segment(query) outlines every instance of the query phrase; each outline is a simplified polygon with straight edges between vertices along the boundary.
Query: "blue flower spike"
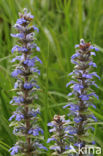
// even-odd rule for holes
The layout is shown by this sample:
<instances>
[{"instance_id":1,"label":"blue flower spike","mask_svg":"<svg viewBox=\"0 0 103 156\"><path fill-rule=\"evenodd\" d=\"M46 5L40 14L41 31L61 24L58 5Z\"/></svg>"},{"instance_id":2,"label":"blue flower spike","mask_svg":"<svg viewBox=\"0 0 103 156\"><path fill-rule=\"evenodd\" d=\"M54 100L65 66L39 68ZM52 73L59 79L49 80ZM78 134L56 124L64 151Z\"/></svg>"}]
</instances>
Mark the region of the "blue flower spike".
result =
<instances>
[{"instance_id":1,"label":"blue flower spike","mask_svg":"<svg viewBox=\"0 0 103 156\"><path fill-rule=\"evenodd\" d=\"M93 97L97 98L98 100L98 97L95 92L91 89L92 84L93 85L96 87L98 87L96 83L95 82L94 77L100 79L100 77L96 74L98 73L91 71L97 67L95 63L93 61L93 57L91 56L96 56L95 51L96 53L99 49L91 45L91 43L85 43L84 39L81 39L79 44L75 46L76 52L71 58L71 62L75 65L73 72L72 72L68 75L72 77L72 80L68 83L67 83L66 87L68 87L72 88L72 92L68 94L69 98L69 101L73 101L72 103L68 103L65 107L64 105L64 109L67 108L69 109L69 113L68 116L72 116L73 118L72 122L74 123L72 127L69 130L69 134L71 134L75 139L74 147L75 147L78 152L78 148L80 145L80 148L85 147L86 144L92 144L93 139L89 137L89 135L88 131L90 126L89 126L91 122L97 122L97 120L96 118L88 108L92 106L95 110L95 106L93 103ZM87 140L88 137L89 142L85 140ZM80 156L82 156L82 153L80 153ZM94 49L94 53L93 51Z\"/></svg>"},{"instance_id":2,"label":"blue flower spike","mask_svg":"<svg viewBox=\"0 0 103 156\"><path fill-rule=\"evenodd\" d=\"M40 113L39 108L39 106L33 102L37 96L34 95L40 87L37 84L37 79L39 74L40 76L40 72L36 65L37 65L38 62L41 63L43 62L36 56L36 52L40 51L40 49L34 41L34 37L37 32L39 32L38 28L34 27L36 26L31 26L31 23L34 17L31 13L28 13L27 9L24 9L23 13L19 13L19 18L14 26L17 32L16 34L11 34L11 36L18 39L17 44L13 47L11 52L13 53L15 52L16 53L16 57L12 59L11 63L16 63L16 69L10 74L17 80L15 83L14 88L17 92L16 94L10 102L10 104L15 106L16 104L16 111L14 111L12 115L8 120L13 122L9 125L14 127L13 134L14 134L19 137L15 145L9 150L12 156L13 155L22 155L31 156L43 153L44 151L48 149L46 147L42 145L43 137L43 130L39 127L39 123L38 118Z\"/></svg>"},{"instance_id":3,"label":"blue flower spike","mask_svg":"<svg viewBox=\"0 0 103 156\"><path fill-rule=\"evenodd\" d=\"M52 155L61 155L65 154L65 151L66 153L68 149L69 151L69 146L67 142L67 141L69 138L68 130L66 128L70 121L71 120L65 120L65 115L62 116L58 115L54 115L53 122L52 120L49 124L48 122L48 125L51 129L48 131L53 134L52 135L49 139L48 137L47 143L51 143L50 142L53 144L49 147L52 152Z\"/></svg>"}]
</instances>

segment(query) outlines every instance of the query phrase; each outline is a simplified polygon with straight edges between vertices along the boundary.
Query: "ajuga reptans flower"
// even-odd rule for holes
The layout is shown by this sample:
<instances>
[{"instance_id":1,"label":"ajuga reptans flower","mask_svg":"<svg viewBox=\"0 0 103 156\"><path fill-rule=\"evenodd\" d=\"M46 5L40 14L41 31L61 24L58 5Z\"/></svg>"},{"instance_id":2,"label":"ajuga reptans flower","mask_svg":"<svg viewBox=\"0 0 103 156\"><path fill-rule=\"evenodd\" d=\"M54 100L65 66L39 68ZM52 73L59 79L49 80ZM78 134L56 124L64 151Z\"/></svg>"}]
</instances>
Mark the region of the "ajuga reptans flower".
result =
<instances>
[{"instance_id":1,"label":"ajuga reptans flower","mask_svg":"<svg viewBox=\"0 0 103 156\"><path fill-rule=\"evenodd\" d=\"M39 31L37 27L31 25L32 19L33 21L34 16L27 12L27 8L26 10L25 8L23 13L19 13L19 18L14 26L17 32L16 34L11 34L11 36L18 39L17 44L11 49L12 53L16 52L15 53L15 58L13 58L11 62L15 63L16 61L16 67L14 71L13 71L11 75L17 80L15 83L14 88L16 92L16 94L10 102L10 104L15 105L16 105L16 109L13 113L13 115L9 118L10 122L12 119L13 121L10 125L12 126L13 124L14 128L13 133L18 136L18 140L14 146L10 149L11 155L23 155L30 156L37 155L44 152L42 151L47 149L41 144L41 140L44 138L39 134L43 134L43 130L39 127L38 120L38 115L40 114L39 107L37 104L37 93L36 93L39 88L37 84L37 79L40 72L37 66L36 67L37 62L38 62L42 63L40 59L36 56L38 51L40 51L40 49L34 41L35 33Z\"/></svg>"},{"instance_id":2,"label":"ajuga reptans flower","mask_svg":"<svg viewBox=\"0 0 103 156\"><path fill-rule=\"evenodd\" d=\"M75 140L73 143L74 146L77 150L78 152L78 147L83 148L81 147L85 147L86 144L91 144L93 140L92 139L89 135L88 131L89 129L94 130L94 128L89 124L95 121L96 123L97 119L96 118L91 111L89 111L88 107L94 107L95 109L95 105L93 105L93 97L97 98L98 100L98 97L91 87L92 86L98 87L97 86L95 82L94 77L100 78L97 74L97 73L92 71L92 68L96 68L97 67L93 60L92 56L94 55L95 57L96 53L92 51L98 51L98 48L95 47L90 44L92 43L85 43L85 42L82 38L80 41L80 44L75 46L76 50L76 52L71 58L71 62L76 65L75 66L73 72L70 73L69 76L72 76L72 80L65 86L71 86L72 90L72 92L68 94L70 103L63 107L65 108L69 108L69 112L71 112L67 115L73 117L73 122L74 122L73 126L68 127L69 133L70 134L74 136ZM81 151L80 156L82 156L83 155ZM72 98L69 97L73 96L72 97Z\"/></svg>"},{"instance_id":3,"label":"ajuga reptans flower","mask_svg":"<svg viewBox=\"0 0 103 156\"><path fill-rule=\"evenodd\" d=\"M48 131L53 134L50 136L52 137L48 138L47 143L53 142L51 143L53 144L49 147L52 152L52 155L60 156L61 155L67 155L68 152L69 154L69 149L70 149L69 145L69 141L70 135L68 134L68 130L67 126L69 125L70 120L65 120L65 115L59 116L61 115L54 115L53 122L52 120L49 124L48 122L48 125L51 129Z\"/></svg>"}]
</instances>

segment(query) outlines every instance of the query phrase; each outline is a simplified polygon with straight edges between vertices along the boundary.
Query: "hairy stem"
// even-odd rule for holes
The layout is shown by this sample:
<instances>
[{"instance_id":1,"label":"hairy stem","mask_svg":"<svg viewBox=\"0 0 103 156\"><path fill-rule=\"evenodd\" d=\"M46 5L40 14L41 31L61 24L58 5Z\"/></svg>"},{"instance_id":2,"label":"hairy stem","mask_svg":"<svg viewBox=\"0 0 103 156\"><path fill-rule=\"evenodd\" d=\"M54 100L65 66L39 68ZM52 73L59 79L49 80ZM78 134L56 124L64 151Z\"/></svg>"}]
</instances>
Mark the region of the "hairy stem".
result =
<instances>
[{"instance_id":1,"label":"hairy stem","mask_svg":"<svg viewBox=\"0 0 103 156\"><path fill-rule=\"evenodd\" d=\"M32 156L30 149L31 151L31 140L29 136L27 134L26 138L27 146L28 147L27 151L27 155L25 156ZM26 120L25 118L26 126L26 127L27 132L30 128L30 120L27 118ZM27 117L28 114L29 109L28 105L24 105L25 113ZM25 91L24 94L24 98L25 100L28 96L28 91ZM26 75L24 78L24 83L28 81L28 77ZM24 58L26 61L27 57L27 54L24 54ZM26 65L25 67L24 67L26 71L27 69ZM27 45L24 46L27 47Z\"/></svg>"}]
</instances>

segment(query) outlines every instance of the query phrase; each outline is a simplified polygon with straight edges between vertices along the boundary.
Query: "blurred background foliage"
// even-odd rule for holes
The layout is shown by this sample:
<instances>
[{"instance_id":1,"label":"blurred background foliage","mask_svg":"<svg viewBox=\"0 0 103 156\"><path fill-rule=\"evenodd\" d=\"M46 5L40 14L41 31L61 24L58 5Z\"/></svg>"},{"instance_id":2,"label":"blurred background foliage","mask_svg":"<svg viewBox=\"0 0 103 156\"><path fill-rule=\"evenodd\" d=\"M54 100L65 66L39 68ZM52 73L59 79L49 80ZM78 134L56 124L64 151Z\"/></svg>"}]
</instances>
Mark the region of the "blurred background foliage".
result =
<instances>
[{"instance_id":1,"label":"blurred background foliage","mask_svg":"<svg viewBox=\"0 0 103 156\"><path fill-rule=\"evenodd\" d=\"M15 93L12 91L13 85L15 80L10 76L12 69L12 65L10 61L13 56L11 53L11 47L17 42L10 37L10 33L14 31L13 26L16 21L18 17L18 12L22 11L25 7L29 9L34 16L35 14L34 24L39 27L40 31L38 38L38 44L42 50L39 55L44 64L40 66L41 74L39 78L39 82L41 89L39 93L39 103L41 106L41 124L44 130L45 142L49 135L48 132L47 123L52 119L54 114L66 114L65 110L62 109L62 106L68 102L67 95L70 90L66 88L66 83L70 80L67 75L72 71L73 67L70 61L71 56L75 52L74 45L79 43L80 38L84 38L87 42L90 41L97 46L100 50L94 59L98 67L97 67L96 71L100 76L102 80L95 79L99 87L98 89L94 88L95 92L99 95L99 100L93 100L97 108L96 109L90 108L98 119L98 123L95 124L94 139L96 141L97 145L103 147L103 124L102 126L103 118L103 0L0 0L0 156L9 156L8 149L15 143L16 137L12 134L12 130L9 126L8 118L9 118L15 108L10 105L9 102ZM46 154L49 155L49 152Z\"/></svg>"}]
</instances>

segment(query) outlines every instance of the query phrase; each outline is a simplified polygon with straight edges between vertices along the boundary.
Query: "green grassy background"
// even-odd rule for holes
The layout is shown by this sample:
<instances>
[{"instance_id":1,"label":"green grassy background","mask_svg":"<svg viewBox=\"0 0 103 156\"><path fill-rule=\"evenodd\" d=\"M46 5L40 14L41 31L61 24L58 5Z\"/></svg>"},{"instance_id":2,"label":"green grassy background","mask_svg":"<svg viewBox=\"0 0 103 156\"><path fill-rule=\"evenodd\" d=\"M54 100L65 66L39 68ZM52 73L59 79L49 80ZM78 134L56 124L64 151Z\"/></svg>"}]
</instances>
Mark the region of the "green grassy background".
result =
<instances>
[{"instance_id":1,"label":"green grassy background","mask_svg":"<svg viewBox=\"0 0 103 156\"><path fill-rule=\"evenodd\" d=\"M18 12L26 7L35 15L34 24L38 26L40 30L38 37L38 44L41 48L41 52L39 55L44 64L40 67L41 71L41 75L39 78L39 83L41 88L41 92L39 94L39 103L41 106L41 124L44 131L45 138L45 142L49 135L48 132L47 123L52 119L54 114L62 114L67 113L61 107L67 103L67 95L70 90L66 88L66 83L69 81L68 74L72 71L73 67L70 61L70 58L74 52L74 45L79 43L80 38L84 38L87 42L90 41L98 47L101 48L94 59L98 67L96 70L100 76L102 80L95 79L99 87L98 90L94 88L95 92L99 95L99 100L94 100L95 105L97 106L96 110L91 109L95 115L98 119L98 123L95 126L94 136L94 140L96 140L97 145L103 147L103 128L102 124L103 120L103 0L0 0L0 156L9 156L8 149L15 143L16 137L12 134L12 130L9 126L8 119L15 108L8 103L14 94L11 90L13 88L14 80L10 75L12 68L12 64L10 63L11 57L12 59L11 49L15 42L10 36L10 33L14 31L12 27L18 17ZM48 151L48 156L50 155Z\"/></svg>"}]
</instances>

